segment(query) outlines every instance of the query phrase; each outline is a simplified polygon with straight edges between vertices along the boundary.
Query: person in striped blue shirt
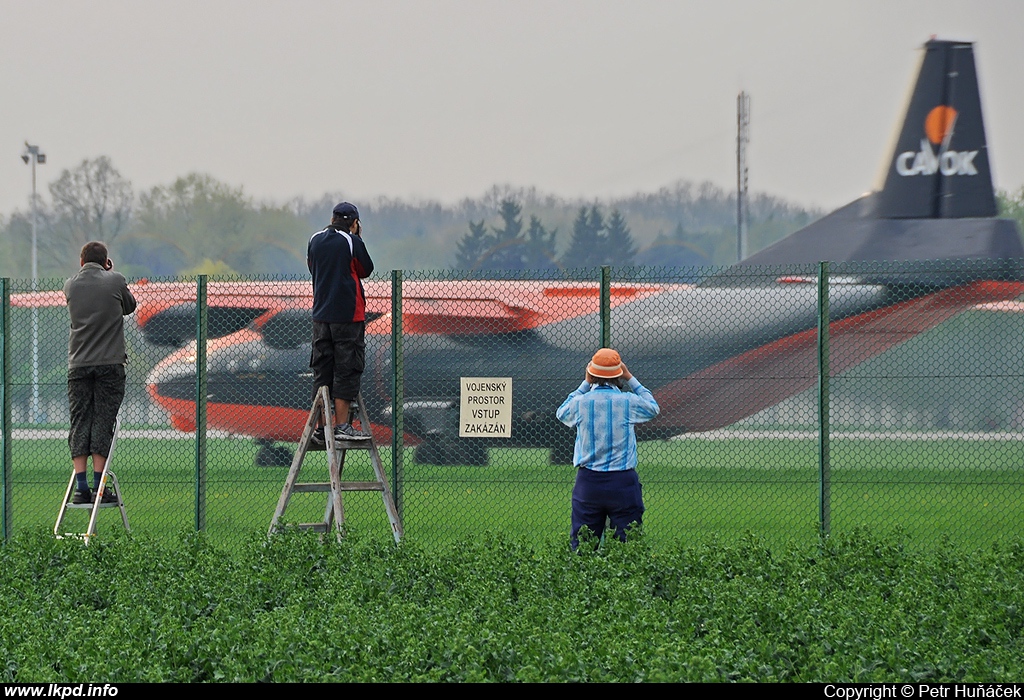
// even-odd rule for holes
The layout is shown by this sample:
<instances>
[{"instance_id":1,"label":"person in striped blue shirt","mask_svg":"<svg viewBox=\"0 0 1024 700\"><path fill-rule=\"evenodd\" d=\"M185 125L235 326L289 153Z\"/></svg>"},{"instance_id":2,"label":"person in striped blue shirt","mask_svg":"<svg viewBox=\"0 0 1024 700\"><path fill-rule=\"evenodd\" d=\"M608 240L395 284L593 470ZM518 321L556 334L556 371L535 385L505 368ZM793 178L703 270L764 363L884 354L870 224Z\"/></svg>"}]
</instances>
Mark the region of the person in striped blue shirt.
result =
<instances>
[{"instance_id":1,"label":"person in striped blue shirt","mask_svg":"<svg viewBox=\"0 0 1024 700\"><path fill-rule=\"evenodd\" d=\"M643 512L642 489L637 473L637 443L633 425L651 420L659 414L659 407L651 392L632 375L615 349L603 348L596 352L587 367L585 381L569 395L555 413L561 423L577 428L573 462L578 470L572 497L572 519L571 542L574 551L578 546L579 531L586 526L600 539L607 518L619 539L625 542L627 529L634 524L641 525Z\"/></svg>"}]
</instances>

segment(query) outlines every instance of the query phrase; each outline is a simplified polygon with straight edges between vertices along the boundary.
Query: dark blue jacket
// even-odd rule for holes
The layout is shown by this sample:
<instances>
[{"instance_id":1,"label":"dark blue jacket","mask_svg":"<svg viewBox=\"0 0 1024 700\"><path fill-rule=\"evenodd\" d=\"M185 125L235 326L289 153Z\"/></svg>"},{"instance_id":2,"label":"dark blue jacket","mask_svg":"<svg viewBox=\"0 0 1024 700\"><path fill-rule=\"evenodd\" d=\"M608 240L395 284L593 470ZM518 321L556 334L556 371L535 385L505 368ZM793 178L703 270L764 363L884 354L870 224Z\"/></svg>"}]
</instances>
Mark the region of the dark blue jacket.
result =
<instances>
[{"instance_id":1,"label":"dark blue jacket","mask_svg":"<svg viewBox=\"0 0 1024 700\"><path fill-rule=\"evenodd\" d=\"M313 321L328 323L343 323L365 321L365 297L360 279L368 277L373 270L373 263L361 238L329 226L310 237L307 253L307 264L312 275L313 291Z\"/></svg>"}]
</instances>

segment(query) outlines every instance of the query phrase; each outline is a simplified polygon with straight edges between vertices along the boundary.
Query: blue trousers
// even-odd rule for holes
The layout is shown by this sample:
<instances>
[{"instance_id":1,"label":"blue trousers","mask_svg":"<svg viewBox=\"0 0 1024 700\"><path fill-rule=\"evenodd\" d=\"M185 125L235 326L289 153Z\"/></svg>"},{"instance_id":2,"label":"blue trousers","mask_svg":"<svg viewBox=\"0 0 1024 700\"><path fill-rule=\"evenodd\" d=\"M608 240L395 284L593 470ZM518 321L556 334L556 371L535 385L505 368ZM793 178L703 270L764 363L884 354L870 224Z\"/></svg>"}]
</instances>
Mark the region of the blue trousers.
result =
<instances>
[{"instance_id":1,"label":"blue trousers","mask_svg":"<svg viewBox=\"0 0 1024 700\"><path fill-rule=\"evenodd\" d=\"M626 538L626 529L633 524L641 524L644 507L642 499L642 488L636 471L632 469L621 471L599 472L579 467L572 495L572 519L571 544L573 549L577 549L579 532L582 527L588 527L599 539L604 531L606 517L610 520L616 536L623 542Z\"/></svg>"}]
</instances>

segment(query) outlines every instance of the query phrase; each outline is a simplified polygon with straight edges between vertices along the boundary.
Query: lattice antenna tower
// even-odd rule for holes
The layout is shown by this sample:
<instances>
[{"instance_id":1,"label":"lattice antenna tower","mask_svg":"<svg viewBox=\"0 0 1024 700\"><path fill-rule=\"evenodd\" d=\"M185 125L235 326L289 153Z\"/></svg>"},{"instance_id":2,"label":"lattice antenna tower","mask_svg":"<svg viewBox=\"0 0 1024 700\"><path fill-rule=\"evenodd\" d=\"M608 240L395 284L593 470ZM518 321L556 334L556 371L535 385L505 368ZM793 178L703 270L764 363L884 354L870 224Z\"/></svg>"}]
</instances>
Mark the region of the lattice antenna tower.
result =
<instances>
[{"instance_id":1,"label":"lattice antenna tower","mask_svg":"<svg viewBox=\"0 0 1024 700\"><path fill-rule=\"evenodd\" d=\"M747 149L750 139L749 135L750 117L750 96L742 90L737 97L737 250L738 260L742 260L748 256L748 229L749 219L748 196L748 172Z\"/></svg>"}]
</instances>

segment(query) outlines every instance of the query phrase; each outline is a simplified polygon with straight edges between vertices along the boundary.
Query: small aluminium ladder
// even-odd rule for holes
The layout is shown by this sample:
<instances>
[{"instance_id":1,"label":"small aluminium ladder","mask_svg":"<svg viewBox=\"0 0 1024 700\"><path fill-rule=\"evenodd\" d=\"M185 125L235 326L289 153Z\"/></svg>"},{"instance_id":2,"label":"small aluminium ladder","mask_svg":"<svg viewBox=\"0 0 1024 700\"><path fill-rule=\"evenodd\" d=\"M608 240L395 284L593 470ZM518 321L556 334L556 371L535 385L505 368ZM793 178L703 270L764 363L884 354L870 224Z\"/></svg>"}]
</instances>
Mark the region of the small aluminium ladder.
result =
<instances>
[{"instance_id":1,"label":"small aluminium ladder","mask_svg":"<svg viewBox=\"0 0 1024 700\"><path fill-rule=\"evenodd\" d=\"M399 542L404 532L390 491L376 444L372 438L371 425L360 393L350 408L349 423L357 416L363 429L371 436L370 440L334 440L334 419L329 390L327 386L319 388L296 451L267 535L276 533L293 494L303 492L322 492L328 494L323 521L312 523L298 523L295 527L326 533L334 528L339 542L343 534L344 510L342 494L347 491L380 491L395 541ZM329 469L329 482L312 482L300 483L298 479L315 430L318 423L323 425ZM369 450L375 480L341 481L347 450Z\"/></svg>"},{"instance_id":2,"label":"small aluminium ladder","mask_svg":"<svg viewBox=\"0 0 1024 700\"><path fill-rule=\"evenodd\" d=\"M59 540L68 537L83 539L87 546L96 533L96 525L98 512L102 509L119 508L125 530L130 532L125 506L116 476L110 468L114 457L116 444L120 427L120 419L116 418L110 449L107 458L101 477L99 488L95 490L95 497L93 503L77 504L72 503L76 477L73 469L53 530L54 534ZM91 510L86 531L82 533L61 533L61 527L62 523L69 509ZM102 503L101 499L109 479L117 503Z\"/></svg>"}]
</instances>

